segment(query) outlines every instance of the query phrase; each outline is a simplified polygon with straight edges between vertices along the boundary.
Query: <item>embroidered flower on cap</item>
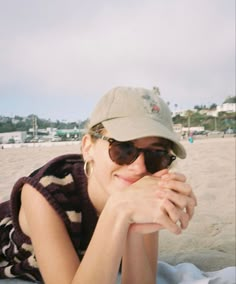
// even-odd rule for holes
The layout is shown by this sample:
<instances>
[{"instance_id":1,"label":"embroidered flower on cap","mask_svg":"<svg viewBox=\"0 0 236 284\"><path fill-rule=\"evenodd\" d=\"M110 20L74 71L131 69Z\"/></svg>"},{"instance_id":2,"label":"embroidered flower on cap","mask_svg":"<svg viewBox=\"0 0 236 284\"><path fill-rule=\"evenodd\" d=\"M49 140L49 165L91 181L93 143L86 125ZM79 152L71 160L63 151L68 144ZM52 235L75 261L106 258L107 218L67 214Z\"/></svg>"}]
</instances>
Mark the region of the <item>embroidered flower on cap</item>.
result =
<instances>
[{"instance_id":1,"label":"embroidered flower on cap","mask_svg":"<svg viewBox=\"0 0 236 284\"><path fill-rule=\"evenodd\" d=\"M158 102L156 97L156 93L152 93L154 94L152 96L148 94L143 95L142 97L144 102L144 106L147 111L147 112L152 113L158 113L160 110L160 106L159 108Z\"/></svg>"}]
</instances>

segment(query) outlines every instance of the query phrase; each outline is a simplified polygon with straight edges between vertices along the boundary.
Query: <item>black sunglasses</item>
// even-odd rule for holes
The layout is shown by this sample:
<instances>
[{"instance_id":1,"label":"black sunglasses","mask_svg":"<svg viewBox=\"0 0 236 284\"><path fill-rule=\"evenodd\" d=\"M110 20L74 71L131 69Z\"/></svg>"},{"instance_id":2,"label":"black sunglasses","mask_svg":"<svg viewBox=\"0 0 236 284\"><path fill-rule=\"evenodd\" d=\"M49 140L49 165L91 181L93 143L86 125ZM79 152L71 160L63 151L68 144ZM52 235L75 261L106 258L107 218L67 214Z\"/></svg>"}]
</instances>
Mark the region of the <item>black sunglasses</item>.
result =
<instances>
[{"instance_id":1,"label":"black sunglasses","mask_svg":"<svg viewBox=\"0 0 236 284\"><path fill-rule=\"evenodd\" d=\"M176 156L170 154L165 150L144 149L135 147L134 143L131 141L120 142L112 138L106 137L99 133L95 132L90 132L91 135L96 138L108 141L109 143L109 155L112 161L119 165L128 165L133 163L138 157L142 152L144 155L145 165L148 172L152 174L163 169L168 168L171 164L176 158Z\"/></svg>"}]
</instances>

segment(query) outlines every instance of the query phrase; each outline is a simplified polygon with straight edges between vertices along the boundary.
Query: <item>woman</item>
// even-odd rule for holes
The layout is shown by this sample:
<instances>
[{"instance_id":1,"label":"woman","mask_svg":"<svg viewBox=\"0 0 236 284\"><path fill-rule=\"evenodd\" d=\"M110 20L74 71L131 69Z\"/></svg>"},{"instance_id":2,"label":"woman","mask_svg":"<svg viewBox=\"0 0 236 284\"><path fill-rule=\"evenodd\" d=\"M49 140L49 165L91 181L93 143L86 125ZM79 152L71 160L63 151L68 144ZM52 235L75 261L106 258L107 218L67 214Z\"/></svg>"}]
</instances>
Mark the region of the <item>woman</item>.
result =
<instances>
[{"instance_id":1,"label":"woman","mask_svg":"<svg viewBox=\"0 0 236 284\"><path fill-rule=\"evenodd\" d=\"M108 284L116 283L118 271L121 271L122 283L156 283L157 266L158 234L159 230L166 229L175 234L180 234L182 229L186 228L193 214L196 201L191 188L186 182L186 178L183 174L170 172L169 168L176 157L185 158L186 153L183 147L178 141L173 131L170 110L160 97L157 89L152 91L140 88L118 87L110 91L100 100L90 118L89 131L83 138L81 144L82 155L72 154L58 157L32 173L29 177L24 177L17 181L13 189L10 202L1 203L0 212L1 221L0 226L1 249L0 254L0 278L11 278L16 277L27 280L40 281L50 284L78 283L83 284L97 283Z\"/></svg>"}]
</instances>

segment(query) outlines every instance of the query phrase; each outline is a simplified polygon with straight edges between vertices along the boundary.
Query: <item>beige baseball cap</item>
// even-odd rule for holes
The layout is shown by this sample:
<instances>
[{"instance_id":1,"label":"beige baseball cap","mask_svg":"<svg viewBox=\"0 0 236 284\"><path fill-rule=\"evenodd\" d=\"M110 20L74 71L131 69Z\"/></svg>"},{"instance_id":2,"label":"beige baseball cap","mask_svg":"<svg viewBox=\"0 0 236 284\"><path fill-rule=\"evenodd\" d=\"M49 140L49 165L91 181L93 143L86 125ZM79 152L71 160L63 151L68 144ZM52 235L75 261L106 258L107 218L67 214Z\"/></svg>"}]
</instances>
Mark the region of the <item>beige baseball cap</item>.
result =
<instances>
[{"instance_id":1,"label":"beige baseball cap","mask_svg":"<svg viewBox=\"0 0 236 284\"><path fill-rule=\"evenodd\" d=\"M117 87L112 89L100 99L90 117L89 128L91 128L97 124L102 123L113 139L120 141L127 141L145 137L155 136L167 139L173 142L172 150L178 157L182 159L186 157L186 152L173 129L173 124L170 110L167 105L160 96L159 88L154 88L150 90L142 88L122 87Z\"/></svg>"}]
</instances>

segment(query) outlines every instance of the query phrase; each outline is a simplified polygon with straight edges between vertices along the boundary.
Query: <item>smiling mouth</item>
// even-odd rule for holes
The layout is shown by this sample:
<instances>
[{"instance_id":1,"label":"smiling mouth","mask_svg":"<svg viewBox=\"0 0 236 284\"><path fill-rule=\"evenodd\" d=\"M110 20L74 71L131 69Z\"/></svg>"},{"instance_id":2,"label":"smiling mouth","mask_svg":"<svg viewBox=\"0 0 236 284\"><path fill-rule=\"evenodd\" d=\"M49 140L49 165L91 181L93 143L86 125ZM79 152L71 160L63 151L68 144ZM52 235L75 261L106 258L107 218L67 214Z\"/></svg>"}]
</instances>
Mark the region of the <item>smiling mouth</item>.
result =
<instances>
[{"instance_id":1,"label":"smiling mouth","mask_svg":"<svg viewBox=\"0 0 236 284\"><path fill-rule=\"evenodd\" d=\"M121 181L127 184L132 184L138 181L141 177L136 178L124 177L116 175L117 178Z\"/></svg>"}]
</instances>

